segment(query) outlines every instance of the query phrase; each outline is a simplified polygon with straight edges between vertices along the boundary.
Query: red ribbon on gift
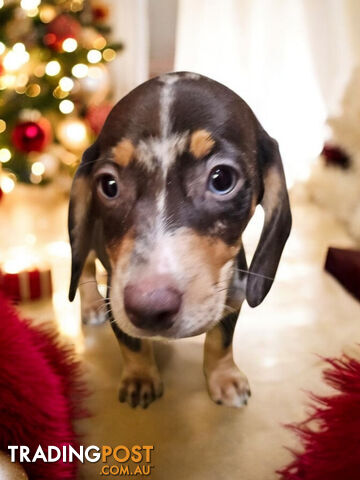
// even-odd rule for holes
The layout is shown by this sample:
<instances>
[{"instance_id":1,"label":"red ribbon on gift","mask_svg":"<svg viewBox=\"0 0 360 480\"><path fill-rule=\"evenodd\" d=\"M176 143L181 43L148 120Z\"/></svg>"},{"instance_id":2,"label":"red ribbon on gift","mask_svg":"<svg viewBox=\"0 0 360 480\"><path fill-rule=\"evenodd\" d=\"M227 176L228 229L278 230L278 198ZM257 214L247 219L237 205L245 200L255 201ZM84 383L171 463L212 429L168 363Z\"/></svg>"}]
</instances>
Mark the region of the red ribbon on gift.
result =
<instances>
[{"instance_id":1,"label":"red ribbon on gift","mask_svg":"<svg viewBox=\"0 0 360 480\"><path fill-rule=\"evenodd\" d=\"M0 270L0 289L10 298L16 301L36 300L37 299L50 297L52 293L52 286L51 273L50 269L31 268L30 269L15 273L9 273Z\"/></svg>"}]
</instances>

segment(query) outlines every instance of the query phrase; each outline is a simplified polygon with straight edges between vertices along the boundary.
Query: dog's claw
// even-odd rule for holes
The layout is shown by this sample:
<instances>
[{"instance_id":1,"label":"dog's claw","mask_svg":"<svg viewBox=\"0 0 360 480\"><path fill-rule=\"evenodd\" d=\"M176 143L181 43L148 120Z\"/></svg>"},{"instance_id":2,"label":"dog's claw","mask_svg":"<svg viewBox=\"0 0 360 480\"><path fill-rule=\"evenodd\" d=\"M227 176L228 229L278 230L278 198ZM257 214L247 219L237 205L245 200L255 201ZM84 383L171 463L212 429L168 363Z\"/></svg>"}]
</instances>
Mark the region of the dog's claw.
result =
<instances>
[{"instance_id":1,"label":"dog's claw","mask_svg":"<svg viewBox=\"0 0 360 480\"><path fill-rule=\"evenodd\" d=\"M206 373L206 376L209 393L212 400L217 404L222 405L239 408L247 405L249 399L251 394L247 378L238 368L235 364L226 365L226 369L221 366L211 371Z\"/></svg>"},{"instance_id":2,"label":"dog's claw","mask_svg":"<svg viewBox=\"0 0 360 480\"><path fill-rule=\"evenodd\" d=\"M120 388L119 393L119 400L122 404L123 403L125 402L127 393L125 388Z\"/></svg>"},{"instance_id":3,"label":"dog's claw","mask_svg":"<svg viewBox=\"0 0 360 480\"><path fill-rule=\"evenodd\" d=\"M119 392L119 401L122 403L126 402L133 408L139 406L145 409L156 399L162 396L163 392L163 386L157 371L152 371L150 372L128 373L124 372L121 380L121 384Z\"/></svg>"}]
</instances>

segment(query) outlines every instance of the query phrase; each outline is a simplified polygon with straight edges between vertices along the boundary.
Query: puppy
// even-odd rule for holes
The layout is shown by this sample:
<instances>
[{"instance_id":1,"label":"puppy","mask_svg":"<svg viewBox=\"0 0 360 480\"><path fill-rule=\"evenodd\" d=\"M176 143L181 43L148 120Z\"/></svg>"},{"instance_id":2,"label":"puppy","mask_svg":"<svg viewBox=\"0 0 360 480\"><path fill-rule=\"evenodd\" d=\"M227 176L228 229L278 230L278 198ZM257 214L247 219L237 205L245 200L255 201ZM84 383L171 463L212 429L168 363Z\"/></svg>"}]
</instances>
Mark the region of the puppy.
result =
<instances>
[{"instance_id":1,"label":"puppy","mask_svg":"<svg viewBox=\"0 0 360 480\"><path fill-rule=\"evenodd\" d=\"M260 304L271 287L282 251L291 229L291 214L281 159L276 141L269 137L245 102L226 87L208 78L192 73L183 72L168 74L149 80L124 97L111 111L97 140L85 153L73 181L69 211L69 231L72 250L72 272L69 299L73 300L79 282L84 321L94 321L98 316L100 296L96 288L94 258L98 257L108 272L108 315L119 342L124 362L119 400L144 407L162 394L162 385L154 359L151 338L175 339L206 333L204 360L204 370L210 397L214 402L228 406L240 407L247 403L250 392L247 378L235 365L232 353L232 338L238 315L244 298L252 308ZM259 203L264 208L265 220L259 243L248 269L242 243L242 234Z\"/></svg>"}]
</instances>

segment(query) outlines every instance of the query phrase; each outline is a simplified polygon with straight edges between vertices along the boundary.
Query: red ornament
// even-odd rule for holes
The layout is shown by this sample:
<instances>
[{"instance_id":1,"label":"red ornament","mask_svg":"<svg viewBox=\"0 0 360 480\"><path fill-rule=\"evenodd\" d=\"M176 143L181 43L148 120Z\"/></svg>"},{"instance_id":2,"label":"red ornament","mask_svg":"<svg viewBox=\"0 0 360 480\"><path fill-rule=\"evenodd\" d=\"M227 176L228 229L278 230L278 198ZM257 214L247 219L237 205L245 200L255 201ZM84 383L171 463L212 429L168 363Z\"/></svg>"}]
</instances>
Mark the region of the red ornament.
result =
<instances>
[{"instance_id":1,"label":"red ornament","mask_svg":"<svg viewBox=\"0 0 360 480\"><path fill-rule=\"evenodd\" d=\"M12 132L12 141L15 147L19 150L27 153L33 151L42 152L50 142L52 137L50 121L43 117L38 122L30 121L19 122L14 128Z\"/></svg>"},{"instance_id":2,"label":"red ornament","mask_svg":"<svg viewBox=\"0 0 360 480\"><path fill-rule=\"evenodd\" d=\"M350 166L350 159L346 153L339 147L334 145L325 144L321 153L326 165L329 166L336 166L341 168L346 169Z\"/></svg>"},{"instance_id":3,"label":"red ornament","mask_svg":"<svg viewBox=\"0 0 360 480\"><path fill-rule=\"evenodd\" d=\"M68 38L72 38L77 39L79 35L81 30L81 26L77 20L70 15L66 14L62 14L58 16L47 25L47 32L45 35L43 40L46 45L53 49L57 51L61 51L62 47L63 41Z\"/></svg>"},{"instance_id":4,"label":"red ornament","mask_svg":"<svg viewBox=\"0 0 360 480\"><path fill-rule=\"evenodd\" d=\"M112 108L112 105L105 103L105 104L90 106L87 111L86 119L90 127L95 134L98 134L101 130L104 124L106 119Z\"/></svg>"},{"instance_id":5,"label":"red ornament","mask_svg":"<svg viewBox=\"0 0 360 480\"><path fill-rule=\"evenodd\" d=\"M95 22L101 22L106 21L109 15L109 9L107 5L100 3L96 4L92 7L92 15Z\"/></svg>"},{"instance_id":6,"label":"red ornament","mask_svg":"<svg viewBox=\"0 0 360 480\"><path fill-rule=\"evenodd\" d=\"M4 195L4 194L3 190L1 188L0 186L0 203L2 199Z\"/></svg>"}]
</instances>

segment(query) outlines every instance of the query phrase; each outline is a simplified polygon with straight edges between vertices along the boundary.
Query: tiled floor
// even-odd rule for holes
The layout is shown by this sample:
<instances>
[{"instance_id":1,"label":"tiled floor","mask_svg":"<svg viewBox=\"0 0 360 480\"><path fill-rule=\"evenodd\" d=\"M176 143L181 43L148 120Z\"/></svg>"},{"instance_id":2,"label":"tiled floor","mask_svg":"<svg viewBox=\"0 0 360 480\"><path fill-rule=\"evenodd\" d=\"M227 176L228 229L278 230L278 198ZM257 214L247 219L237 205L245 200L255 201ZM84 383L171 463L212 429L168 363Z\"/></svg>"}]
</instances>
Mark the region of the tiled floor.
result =
<instances>
[{"instance_id":1,"label":"tiled floor","mask_svg":"<svg viewBox=\"0 0 360 480\"><path fill-rule=\"evenodd\" d=\"M84 435L84 442L97 445L154 445L152 480L196 479L201 480L240 479L245 480L269 480L277 478L275 471L289 461L290 455L283 446L296 444L292 434L283 428L282 424L304 418L306 396L302 390L325 391L320 379L322 362L317 355L337 355L343 350L356 352L356 343L360 341L360 305L341 288L335 280L322 271L327 246L353 246L352 242L331 215L308 202L301 192L293 196L294 227L285 251L275 284L265 302L255 310L244 306L238 323L234 340L236 361L249 377L253 395L248 406L241 410L229 409L213 404L208 398L202 373L202 337L157 345L158 360L165 384L165 395L146 410L133 410L128 406L117 402L117 388L121 367L118 347L109 325L87 327L81 332L78 301L71 305L66 300L69 264L69 251L64 243L55 243L46 249L53 266L55 283L54 312L49 302L24 305L22 311L40 321L56 319L64 336L74 341L88 368L87 381L93 392L87 402L93 413L92 417L79 423L78 428ZM56 236L45 240L65 240L65 207L61 202L52 214L48 230L55 231L51 226L55 222L57 230ZM81 478L91 480L99 479L99 464L87 464L82 467ZM8 213L0 212L0 221L9 221ZM254 244L255 233L248 235L250 244ZM23 214L20 208L18 216Z\"/></svg>"}]
</instances>

